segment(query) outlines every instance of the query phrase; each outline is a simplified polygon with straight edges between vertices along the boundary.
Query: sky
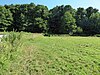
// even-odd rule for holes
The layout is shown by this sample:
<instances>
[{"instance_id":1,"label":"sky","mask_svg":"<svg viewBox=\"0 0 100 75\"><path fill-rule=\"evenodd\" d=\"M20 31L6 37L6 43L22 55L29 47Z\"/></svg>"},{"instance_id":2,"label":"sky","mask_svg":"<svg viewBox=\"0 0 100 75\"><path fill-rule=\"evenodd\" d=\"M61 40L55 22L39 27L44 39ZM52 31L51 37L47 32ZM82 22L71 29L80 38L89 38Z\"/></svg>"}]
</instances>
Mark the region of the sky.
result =
<instances>
[{"instance_id":1,"label":"sky","mask_svg":"<svg viewBox=\"0 0 100 75\"><path fill-rule=\"evenodd\" d=\"M100 0L0 0L0 5L2 5L9 4L7 5L12 4L27 4L28 2L28 4L32 2L36 4L40 4L48 6L49 9L51 9L56 6L59 5L70 5L74 8L77 9L75 8L82 7L86 8L90 6L91 6L95 8L99 9L100 12Z\"/></svg>"}]
</instances>

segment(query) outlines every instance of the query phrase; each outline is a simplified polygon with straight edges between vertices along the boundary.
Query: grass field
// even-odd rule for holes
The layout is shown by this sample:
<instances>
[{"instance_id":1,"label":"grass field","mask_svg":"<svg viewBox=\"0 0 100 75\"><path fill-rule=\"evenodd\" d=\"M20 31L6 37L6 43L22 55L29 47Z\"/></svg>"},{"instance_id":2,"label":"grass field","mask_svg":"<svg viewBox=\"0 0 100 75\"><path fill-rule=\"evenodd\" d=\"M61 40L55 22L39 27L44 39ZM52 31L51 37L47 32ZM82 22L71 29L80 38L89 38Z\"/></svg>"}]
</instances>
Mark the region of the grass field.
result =
<instances>
[{"instance_id":1,"label":"grass field","mask_svg":"<svg viewBox=\"0 0 100 75\"><path fill-rule=\"evenodd\" d=\"M3 75L100 75L100 38L98 37L61 37L57 36L49 37L45 37L40 34L38 34L24 33L22 38L23 46L18 50L20 50L19 52L15 52L15 56L16 55L18 56L12 61L7 61L3 64L6 65L9 64L9 66L5 68L5 66L3 67L4 69L1 69L0 74ZM0 63L1 65L1 61Z\"/></svg>"}]
</instances>

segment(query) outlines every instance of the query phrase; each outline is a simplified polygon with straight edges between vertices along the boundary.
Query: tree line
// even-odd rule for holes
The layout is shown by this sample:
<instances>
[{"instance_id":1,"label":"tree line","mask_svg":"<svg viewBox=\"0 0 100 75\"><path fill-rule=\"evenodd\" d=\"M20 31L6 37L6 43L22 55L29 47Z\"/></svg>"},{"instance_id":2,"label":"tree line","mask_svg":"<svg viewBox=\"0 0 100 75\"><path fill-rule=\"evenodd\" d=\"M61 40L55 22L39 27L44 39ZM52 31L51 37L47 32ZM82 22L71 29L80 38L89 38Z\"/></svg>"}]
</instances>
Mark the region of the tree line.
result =
<instances>
[{"instance_id":1,"label":"tree line","mask_svg":"<svg viewBox=\"0 0 100 75\"><path fill-rule=\"evenodd\" d=\"M36 5L33 3L29 3L31 4L20 4L12 5L14 4L8 5L0 6L0 31L14 31L12 30L19 31L31 32L38 33L42 33L59 34L66 34L75 35L73 34L82 35L80 34L91 35L100 34L100 13L98 9L91 7L89 7L85 9L81 7L80 7L76 9L73 8L69 5L65 5L57 6L49 10L47 6L41 5Z\"/></svg>"}]
</instances>

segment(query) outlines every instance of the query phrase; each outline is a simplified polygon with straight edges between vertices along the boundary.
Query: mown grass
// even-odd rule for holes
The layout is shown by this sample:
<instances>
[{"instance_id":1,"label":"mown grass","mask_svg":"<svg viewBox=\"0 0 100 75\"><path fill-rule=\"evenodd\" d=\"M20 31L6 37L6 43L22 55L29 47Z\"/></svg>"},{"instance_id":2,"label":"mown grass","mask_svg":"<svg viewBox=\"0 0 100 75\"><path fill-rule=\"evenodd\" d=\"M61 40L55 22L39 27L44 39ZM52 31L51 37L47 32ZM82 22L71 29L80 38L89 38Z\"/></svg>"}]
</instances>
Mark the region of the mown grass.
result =
<instances>
[{"instance_id":1,"label":"mown grass","mask_svg":"<svg viewBox=\"0 0 100 75\"><path fill-rule=\"evenodd\" d=\"M43 37L42 34L41 34L23 33L22 40L23 44L18 51L15 52L15 56L17 53L17 57L15 59L6 61L5 64L6 65L11 64L7 67L7 71L5 71L6 69L1 70L0 72L2 72L1 75L100 75L100 38L98 37L60 37L56 36L50 37Z\"/></svg>"}]
</instances>

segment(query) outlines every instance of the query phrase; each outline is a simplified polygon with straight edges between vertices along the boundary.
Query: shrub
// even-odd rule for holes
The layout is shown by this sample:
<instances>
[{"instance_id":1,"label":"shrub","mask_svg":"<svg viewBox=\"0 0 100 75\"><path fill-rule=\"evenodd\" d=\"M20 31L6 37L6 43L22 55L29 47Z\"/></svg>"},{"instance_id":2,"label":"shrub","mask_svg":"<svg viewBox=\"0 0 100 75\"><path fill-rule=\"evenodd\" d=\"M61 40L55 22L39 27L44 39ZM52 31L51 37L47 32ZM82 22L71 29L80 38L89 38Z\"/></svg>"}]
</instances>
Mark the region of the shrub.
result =
<instances>
[{"instance_id":1,"label":"shrub","mask_svg":"<svg viewBox=\"0 0 100 75\"><path fill-rule=\"evenodd\" d=\"M20 33L10 32L10 33L3 37L1 41L1 42L6 43L8 43L6 44L10 47L8 48L15 49L16 49L22 45L21 39L22 37L22 33Z\"/></svg>"},{"instance_id":2,"label":"shrub","mask_svg":"<svg viewBox=\"0 0 100 75\"><path fill-rule=\"evenodd\" d=\"M47 36L51 37L50 36L50 34L49 33L45 33L42 35Z\"/></svg>"},{"instance_id":3,"label":"shrub","mask_svg":"<svg viewBox=\"0 0 100 75\"><path fill-rule=\"evenodd\" d=\"M99 37L100 37L100 34L97 34L94 36Z\"/></svg>"}]
</instances>

